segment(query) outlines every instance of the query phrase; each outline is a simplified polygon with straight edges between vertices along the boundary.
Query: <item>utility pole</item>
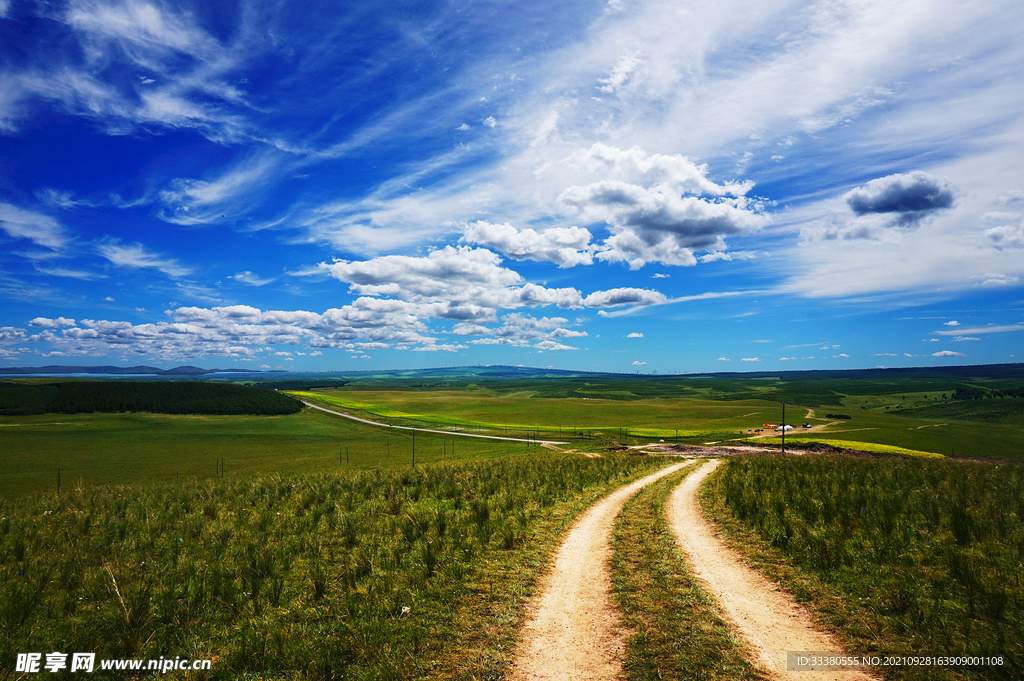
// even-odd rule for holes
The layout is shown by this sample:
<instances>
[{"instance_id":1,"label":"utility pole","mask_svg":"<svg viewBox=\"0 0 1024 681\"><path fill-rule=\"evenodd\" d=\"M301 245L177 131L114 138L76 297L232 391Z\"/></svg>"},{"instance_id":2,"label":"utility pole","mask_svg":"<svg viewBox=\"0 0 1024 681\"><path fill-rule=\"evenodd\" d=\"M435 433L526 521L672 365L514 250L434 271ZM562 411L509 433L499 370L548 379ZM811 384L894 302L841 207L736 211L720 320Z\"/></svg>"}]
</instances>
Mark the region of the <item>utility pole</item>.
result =
<instances>
[{"instance_id":1,"label":"utility pole","mask_svg":"<svg viewBox=\"0 0 1024 681\"><path fill-rule=\"evenodd\" d=\"M413 430L412 433L412 467L415 467L415 430Z\"/></svg>"},{"instance_id":2,"label":"utility pole","mask_svg":"<svg viewBox=\"0 0 1024 681\"><path fill-rule=\"evenodd\" d=\"M786 427L785 408L785 403L782 403L782 422L781 426L782 430L782 453L785 454L785 439Z\"/></svg>"}]
</instances>

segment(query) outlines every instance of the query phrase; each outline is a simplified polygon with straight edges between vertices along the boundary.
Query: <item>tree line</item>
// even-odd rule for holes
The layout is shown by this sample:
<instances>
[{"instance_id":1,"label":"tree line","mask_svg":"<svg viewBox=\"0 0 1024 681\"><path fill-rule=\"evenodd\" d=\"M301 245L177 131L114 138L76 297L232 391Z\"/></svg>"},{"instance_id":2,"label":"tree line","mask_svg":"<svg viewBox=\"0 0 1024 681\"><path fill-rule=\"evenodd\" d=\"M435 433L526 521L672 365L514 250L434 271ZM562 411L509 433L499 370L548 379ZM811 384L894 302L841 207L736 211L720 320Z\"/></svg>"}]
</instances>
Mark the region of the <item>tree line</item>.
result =
<instances>
[{"instance_id":1,"label":"tree line","mask_svg":"<svg viewBox=\"0 0 1024 681\"><path fill-rule=\"evenodd\" d=\"M280 415L298 413L303 405L293 398L277 392L239 385L189 381L77 381L40 384L0 382L0 415L25 415L49 413L94 413L145 412L169 414L234 415L246 414L261 415Z\"/></svg>"}]
</instances>

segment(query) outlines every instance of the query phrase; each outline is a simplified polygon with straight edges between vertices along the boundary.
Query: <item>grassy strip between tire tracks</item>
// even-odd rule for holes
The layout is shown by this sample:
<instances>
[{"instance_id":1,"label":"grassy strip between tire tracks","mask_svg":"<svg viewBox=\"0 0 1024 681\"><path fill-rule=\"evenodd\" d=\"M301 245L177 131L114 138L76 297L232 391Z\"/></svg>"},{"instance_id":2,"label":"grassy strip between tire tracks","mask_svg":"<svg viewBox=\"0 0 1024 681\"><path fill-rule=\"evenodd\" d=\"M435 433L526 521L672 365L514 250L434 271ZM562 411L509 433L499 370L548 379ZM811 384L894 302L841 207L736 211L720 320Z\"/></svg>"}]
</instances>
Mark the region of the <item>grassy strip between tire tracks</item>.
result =
<instances>
[{"instance_id":1,"label":"grassy strip between tire tracks","mask_svg":"<svg viewBox=\"0 0 1024 681\"><path fill-rule=\"evenodd\" d=\"M704 591L686 563L666 520L665 505L669 493L690 473L699 468L697 463L652 484L630 500L616 520L613 543L612 576L615 597L624 614L624 624L631 631L623 664L629 681L674 679L743 680L766 679L762 672L748 662L743 644L719 616L712 597Z\"/></svg>"},{"instance_id":2,"label":"grassy strip between tire tracks","mask_svg":"<svg viewBox=\"0 0 1024 681\"><path fill-rule=\"evenodd\" d=\"M722 537L755 568L782 586L807 607L822 627L835 632L847 653L907 656L1002 656L1004 664L970 667L904 666L876 670L882 677L904 681L1019 679L1024 652L1020 628L1024 543L1021 521L1020 471L1014 467L920 459L858 459L846 457L740 457L713 473L699 491L700 503L706 515L722 529Z\"/></svg>"}]
</instances>

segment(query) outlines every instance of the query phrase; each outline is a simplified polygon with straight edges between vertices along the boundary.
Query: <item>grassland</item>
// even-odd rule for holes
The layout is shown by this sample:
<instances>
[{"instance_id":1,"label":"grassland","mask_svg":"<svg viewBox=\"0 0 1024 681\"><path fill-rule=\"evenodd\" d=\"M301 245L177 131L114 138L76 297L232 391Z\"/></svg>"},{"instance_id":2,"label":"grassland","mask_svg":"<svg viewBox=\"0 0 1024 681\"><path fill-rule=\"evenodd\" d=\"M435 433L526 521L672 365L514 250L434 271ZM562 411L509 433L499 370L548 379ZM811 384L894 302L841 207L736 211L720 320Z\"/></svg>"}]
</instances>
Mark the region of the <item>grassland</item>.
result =
<instances>
[{"instance_id":1,"label":"grassland","mask_svg":"<svg viewBox=\"0 0 1024 681\"><path fill-rule=\"evenodd\" d=\"M353 386L338 390L295 392L297 396L377 421L520 436L533 432L564 439L596 438L632 444L657 439L690 443L741 441L764 422L781 423L782 411L779 403L753 399L726 400L718 398L666 397L627 400L543 396L546 391L528 390L505 393L479 387L464 389L366 390ZM856 395L837 398L841 406L816 406L812 403L787 403L787 422L798 425L805 422L821 428L811 435L798 429L786 435L787 441L798 441L802 438L868 443L921 452L964 456L1018 458L1024 456L1024 429L1018 424L905 416L902 409L884 409L887 404L905 401L894 395ZM1015 403L1016 399L972 401L979 410L990 402ZM841 420L824 418L826 413L841 411L853 417ZM922 393L906 403L937 397L941 402L941 394ZM757 444L777 443L778 438L761 438ZM959 407L959 415L969 414L966 407Z\"/></svg>"},{"instance_id":2,"label":"grassland","mask_svg":"<svg viewBox=\"0 0 1024 681\"><path fill-rule=\"evenodd\" d=\"M1006 661L1003 667L941 669L936 667L887 670L892 679L1019 679L1024 671L1024 472L1020 466L917 459L856 459L841 457L747 457L730 460L701 491L705 511L726 529L727 536L753 563L811 606L827 627L838 631L849 651L918 655L1002 655Z\"/></svg>"},{"instance_id":3,"label":"grassland","mask_svg":"<svg viewBox=\"0 0 1024 681\"><path fill-rule=\"evenodd\" d=\"M105 484L148 484L166 481L218 478L222 460L224 474L231 479L270 473L312 473L343 470L361 470L411 465L412 439L410 432L378 429L305 408L301 413L283 416L190 416L147 414L94 414L0 417L0 497L56 489L57 468L61 470L63 490ZM528 445L462 438L455 442L443 436L420 433L416 438L417 463L489 459L530 452Z\"/></svg>"},{"instance_id":4,"label":"grassland","mask_svg":"<svg viewBox=\"0 0 1024 681\"><path fill-rule=\"evenodd\" d=\"M209 678L370 679L422 678L431 675L453 678L494 678L505 666L527 596L561 529L595 497L664 462L638 457L526 457L470 464L422 466L415 470L260 477L245 480L93 489L0 503L0 660L28 650L92 651L100 658L181 656L215 659Z\"/></svg>"}]
</instances>

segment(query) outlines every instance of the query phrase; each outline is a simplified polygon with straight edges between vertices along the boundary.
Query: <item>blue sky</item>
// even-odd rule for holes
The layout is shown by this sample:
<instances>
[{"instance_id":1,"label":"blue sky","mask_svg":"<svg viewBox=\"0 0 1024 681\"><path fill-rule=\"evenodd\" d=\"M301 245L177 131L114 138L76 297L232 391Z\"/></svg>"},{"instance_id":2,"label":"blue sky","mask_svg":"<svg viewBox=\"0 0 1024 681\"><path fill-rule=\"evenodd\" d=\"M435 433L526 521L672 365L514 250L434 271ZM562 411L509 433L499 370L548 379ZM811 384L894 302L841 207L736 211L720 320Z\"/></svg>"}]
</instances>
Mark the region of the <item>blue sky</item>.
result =
<instances>
[{"instance_id":1,"label":"blue sky","mask_svg":"<svg viewBox=\"0 0 1024 681\"><path fill-rule=\"evenodd\" d=\"M318 370L501 364L665 373L1015 362L1024 354L1024 69L1024 5L1018 2L722 2L314 3L0 0L0 366L115 363Z\"/></svg>"}]
</instances>

